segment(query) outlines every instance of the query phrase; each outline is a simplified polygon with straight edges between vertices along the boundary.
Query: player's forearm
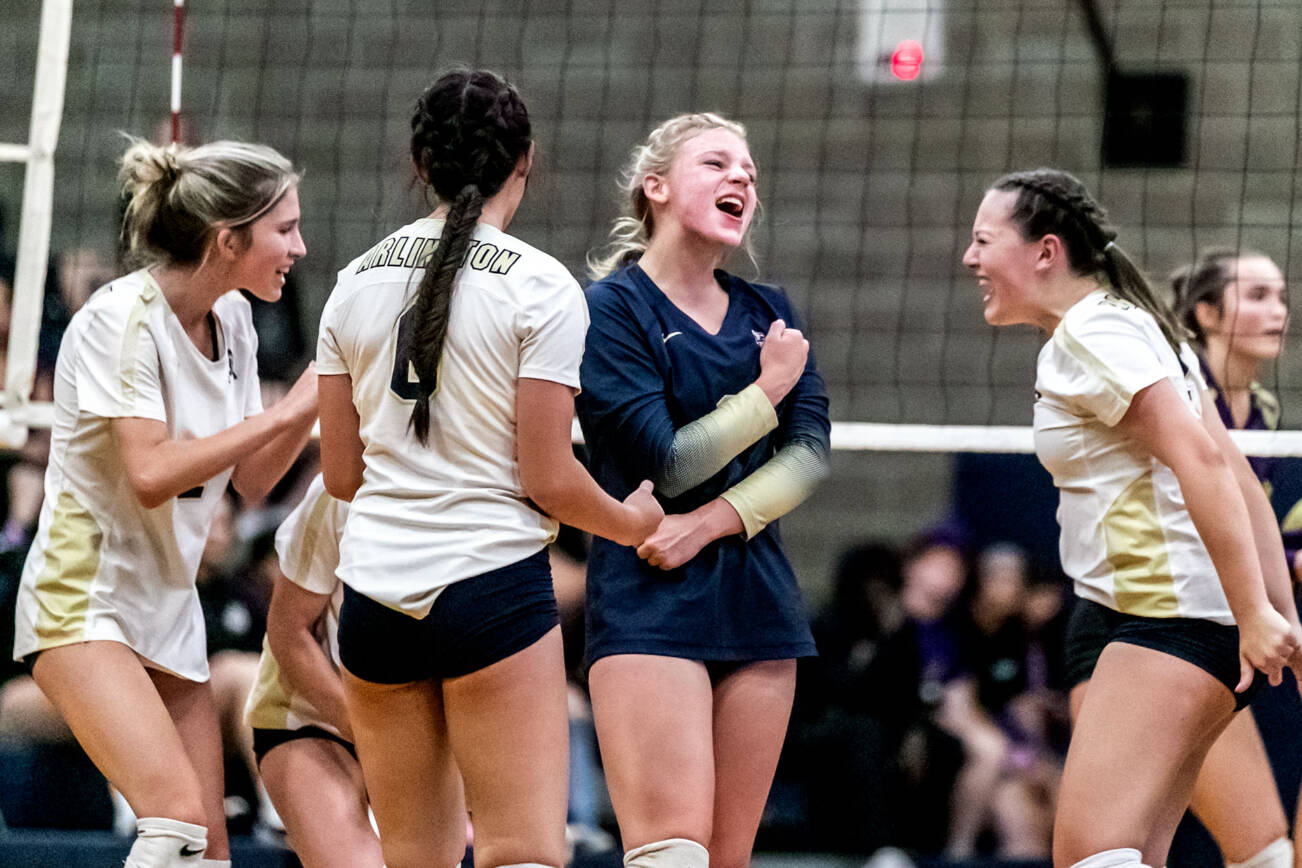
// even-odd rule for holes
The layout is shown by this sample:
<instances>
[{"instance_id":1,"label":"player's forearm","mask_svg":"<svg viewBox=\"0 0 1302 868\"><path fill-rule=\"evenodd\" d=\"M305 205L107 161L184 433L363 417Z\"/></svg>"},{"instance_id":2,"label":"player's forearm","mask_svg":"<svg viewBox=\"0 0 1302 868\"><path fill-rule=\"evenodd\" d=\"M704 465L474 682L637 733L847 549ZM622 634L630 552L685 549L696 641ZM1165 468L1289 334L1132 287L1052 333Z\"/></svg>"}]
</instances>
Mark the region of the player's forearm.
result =
<instances>
[{"instance_id":1,"label":"player's forearm","mask_svg":"<svg viewBox=\"0 0 1302 868\"><path fill-rule=\"evenodd\" d=\"M770 431L777 427L778 419L772 403L758 384L753 384L735 395L728 395L721 399L715 410L677 430L670 445L668 458L656 476L657 490L667 497L676 497L707 480Z\"/></svg>"},{"instance_id":2,"label":"player's forearm","mask_svg":"<svg viewBox=\"0 0 1302 868\"><path fill-rule=\"evenodd\" d=\"M1291 571L1274 513L1266 494L1247 461L1240 458L1235 464L1235 475L1248 512L1252 528L1253 540L1262 573L1266 594L1272 606L1291 623L1298 624L1298 614L1292 591Z\"/></svg>"},{"instance_id":3,"label":"player's forearm","mask_svg":"<svg viewBox=\"0 0 1302 868\"><path fill-rule=\"evenodd\" d=\"M139 444L129 419L126 426L115 426L129 483L145 508L154 508L181 494L199 486L236 464L242 458L285 430L290 423L283 415L268 411L248 418L233 426L210 436L187 440L174 440L166 437L146 445ZM159 422L157 430L164 430Z\"/></svg>"},{"instance_id":4,"label":"player's forearm","mask_svg":"<svg viewBox=\"0 0 1302 868\"><path fill-rule=\"evenodd\" d=\"M787 445L750 475L724 493L721 497L730 503L741 518L747 538L754 537L767 525L804 502L828 472L828 461L825 452L813 445L800 440Z\"/></svg>"},{"instance_id":5,"label":"player's forearm","mask_svg":"<svg viewBox=\"0 0 1302 868\"><path fill-rule=\"evenodd\" d=\"M294 691L302 696L328 721L332 722L346 734L350 733L342 683L341 679L311 632L305 629L292 631L289 635L280 634L279 641L268 640L284 678Z\"/></svg>"},{"instance_id":6,"label":"player's forearm","mask_svg":"<svg viewBox=\"0 0 1302 868\"><path fill-rule=\"evenodd\" d=\"M559 522L625 545L639 544L637 516L632 509L609 495L595 482L580 463L571 454L558 459L549 472L526 472L522 465L522 480L526 493L540 510Z\"/></svg>"},{"instance_id":7,"label":"player's forearm","mask_svg":"<svg viewBox=\"0 0 1302 868\"><path fill-rule=\"evenodd\" d=\"M232 485L247 502L257 502L267 495L277 482L281 479L301 453L310 435L314 418L307 418L289 426L236 465L232 478Z\"/></svg>"},{"instance_id":8,"label":"player's forearm","mask_svg":"<svg viewBox=\"0 0 1302 868\"><path fill-rule=\"evenodd\" d=\"M1231 610L1238 621L1251 617L1263 608L1273 608L1263 580L1261 563L1255 539L1244 538L1239 529L1250 526L1251 520L1244 496L1228 462L1218 452L1215 459L1201 466L1177 469L1177 475L1189 514L1204 543L1216 569ZM1282 550L1278 556L1282 560Z\"/></svg>"}]
</instances>

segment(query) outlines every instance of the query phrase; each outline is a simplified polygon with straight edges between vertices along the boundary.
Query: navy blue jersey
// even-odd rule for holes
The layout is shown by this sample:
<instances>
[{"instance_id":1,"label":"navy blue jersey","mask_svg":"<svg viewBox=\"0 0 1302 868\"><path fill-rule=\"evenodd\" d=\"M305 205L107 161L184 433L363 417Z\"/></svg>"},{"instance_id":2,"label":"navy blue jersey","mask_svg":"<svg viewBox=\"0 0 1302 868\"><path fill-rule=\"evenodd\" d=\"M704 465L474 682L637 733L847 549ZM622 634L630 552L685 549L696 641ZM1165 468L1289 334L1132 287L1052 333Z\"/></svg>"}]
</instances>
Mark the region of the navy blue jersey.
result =
<instances>
[{"instance_id":1,"label":"navy blue jersey","mask_svg":"<svg viewBox=\"0 0 1302 868\"><path fill-rule=\"evenodd\" d=\"M631 265L593 284L586 290L591 319L581 371L582 391L576 404L595 478L610 495L623 500L643 479L658 479L666 465L677 429L713 411L722 397L740 392L758 378L761 342L776 318L798 328L797 316L783 292L717 271L716 278L730 298L720 331L713 335L675 306L638 265ZM595 538L588 566L588 662L614 653L650 653L704 660L780 659L814 654L814 646L797 585L774 521L749 541L737 534L712 542L685 566L666 572L639 559L634 548ZM802 377L777 408L779 426L736 457L710 478L672 499L658 494L666 513L684 513L709 502L759 468L783 445L803 439L826 455L830 429L826 391L811 354Z\"/></svg>"}]
</instances>

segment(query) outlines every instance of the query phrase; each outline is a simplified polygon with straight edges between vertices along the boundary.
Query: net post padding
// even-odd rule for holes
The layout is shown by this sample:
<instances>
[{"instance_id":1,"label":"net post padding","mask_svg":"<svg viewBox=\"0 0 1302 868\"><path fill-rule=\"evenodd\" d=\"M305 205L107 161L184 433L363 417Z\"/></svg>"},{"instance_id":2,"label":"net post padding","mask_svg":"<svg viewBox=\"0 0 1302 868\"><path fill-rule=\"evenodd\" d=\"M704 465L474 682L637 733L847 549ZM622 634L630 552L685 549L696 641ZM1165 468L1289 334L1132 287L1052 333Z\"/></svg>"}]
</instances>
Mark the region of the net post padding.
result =
<instances>
[{"instance_id":1,"label":"net post padding","mask_svg":"<svg viewBox=\"0 0 1302 868\"><path fill-rule=\"evenodd\" d=\"M9 427L20 422L34 384L52 220L54 161L63 107L72 18L72 0L43 0L29 140L25 150L26 168L19 234L4 389L3 439L8 440ZM21 146L8 146L6 150L16 156Z\"/></svg>"}]
</instances>

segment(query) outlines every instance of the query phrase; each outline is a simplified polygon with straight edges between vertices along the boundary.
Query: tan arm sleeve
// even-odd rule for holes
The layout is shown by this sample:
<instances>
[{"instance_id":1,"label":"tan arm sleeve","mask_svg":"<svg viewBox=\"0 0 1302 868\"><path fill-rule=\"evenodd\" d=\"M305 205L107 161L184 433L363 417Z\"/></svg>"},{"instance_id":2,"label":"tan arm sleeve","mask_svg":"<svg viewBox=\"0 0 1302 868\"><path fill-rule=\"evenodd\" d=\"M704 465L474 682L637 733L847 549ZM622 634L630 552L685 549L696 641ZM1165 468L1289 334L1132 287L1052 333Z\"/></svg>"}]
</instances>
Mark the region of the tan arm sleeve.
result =
<instances>
[{"instance_id":1,"label":"tan arm sleeve","mask_svg":"<svg viewBox=\"0 0 1302 868\"><path fill-rule=\"evenodd\" d=\"M763 391L753 383L737 394L726 396L719 401L715 410L679 429L674 437L669 463L657 481L657 491L668 497L677 497L715 474L739 454L777 426L778 419L774 408Z\"/></svg>"},{"instance_id":2,"label":"tan arm sleeve","mask_svg":"<svg viewBox=\"0 0 1302 868\"><path fill-rule=\"evenodd\" d=\"M798 441L786 445L753 473L720 495L736 510L742 521L747 539L752 538L773 521L800 505L828 473L829 462L825 453L806 442Z\"/></svg>"}]
</instances>

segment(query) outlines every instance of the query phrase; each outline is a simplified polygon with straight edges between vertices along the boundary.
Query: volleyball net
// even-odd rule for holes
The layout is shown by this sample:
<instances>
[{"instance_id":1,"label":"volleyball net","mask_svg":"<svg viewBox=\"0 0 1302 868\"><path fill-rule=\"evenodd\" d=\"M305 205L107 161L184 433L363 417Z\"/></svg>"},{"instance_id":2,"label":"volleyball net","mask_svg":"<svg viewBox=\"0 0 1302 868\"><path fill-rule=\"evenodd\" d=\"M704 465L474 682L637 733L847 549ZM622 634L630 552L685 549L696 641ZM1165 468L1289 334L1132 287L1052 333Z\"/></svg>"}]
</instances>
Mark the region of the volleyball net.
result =
<instances>
[{"instance_id":1,"label":"volleyball net","mask_svg":"<svg viewBox=\"0 0 1302 868\"><path fill-rule=\"evenodd\" d=\"M5 384L10 428L41 419L41 407L28 404L45 255L39 234L57 259L90 248L112 259L120 211L113 180L122 132L153 138L177 125L189 139L248 138L278 147L305 170L301 193L308 256L296 268L307 346L338 267L426 206L407 166L408 117L414 98L440 68L459 62L496 68L518 84L532 112L541 158L513 231L581 273L586 252L603 241L616 209L615 181L631 149L660 119L687 110L715 110L745 123L759 171L763 213L755 231L760 279L785 285L802 313L832 399L838 449L1029 451L1031 388L1041 336L1029 329L992 330L982 320L977 291L959 262L982 191L1008 170L1051 164L1077 174L1095 191L1121 229L1120 244L1157 279L1212 244L1265 251L1289 275L1298 259L1297 175L1302 145L1302 7L1292 0L450 0L433 4L402 0L210 0L186 10L179 123L172 120L175 34L172 4L139 0L47 0L6 11L0 133L0 157L27 159L26 187L13 174L0 177L5 225L22 227ZM1282 400L1285 428L1298 427L1302 353L1286 351L1266 379ZM1297 433L1243 437L1249 451L1302 455ZM40 37L68 26L63 57Z\"/></svg>"}]
</instances>

